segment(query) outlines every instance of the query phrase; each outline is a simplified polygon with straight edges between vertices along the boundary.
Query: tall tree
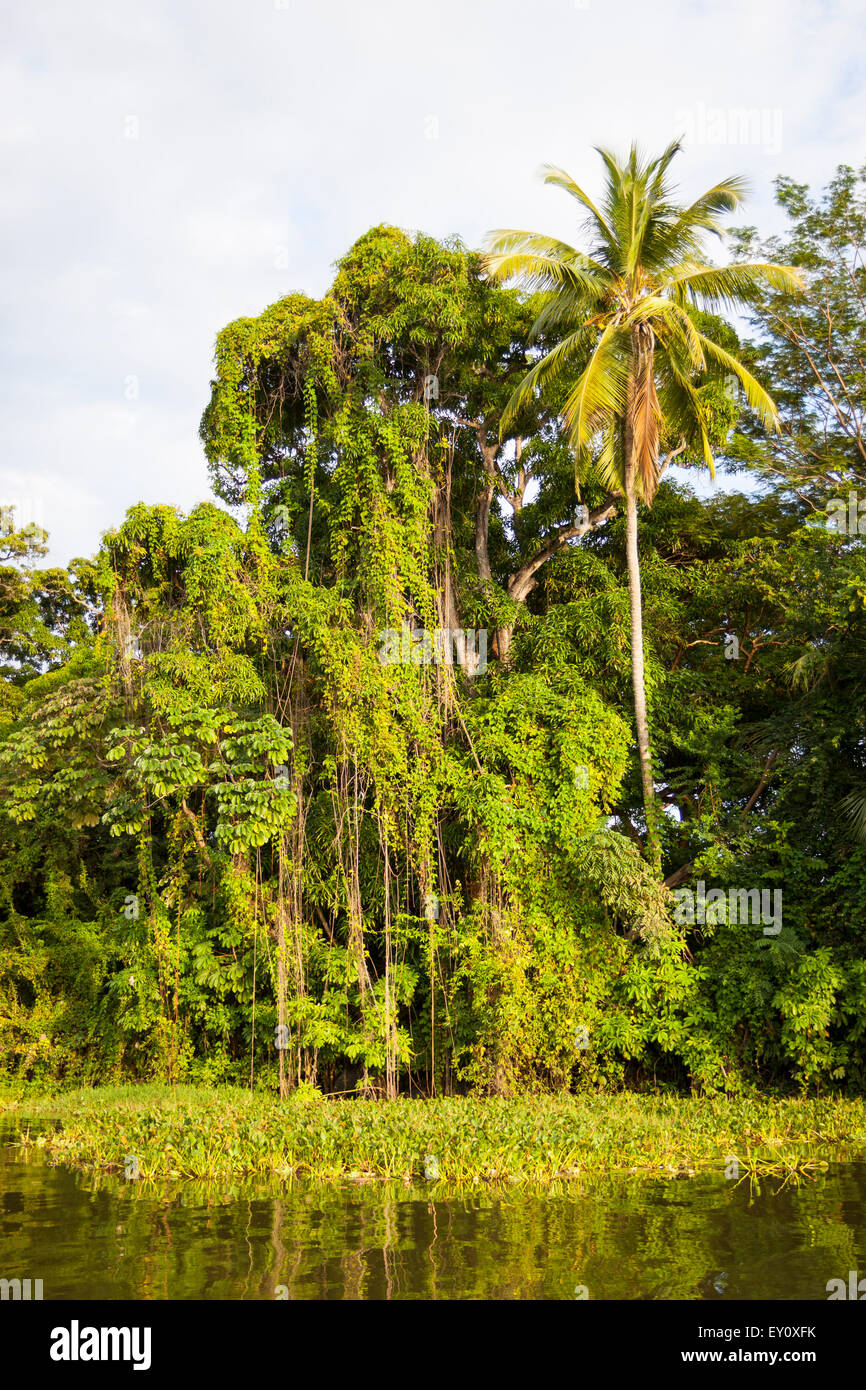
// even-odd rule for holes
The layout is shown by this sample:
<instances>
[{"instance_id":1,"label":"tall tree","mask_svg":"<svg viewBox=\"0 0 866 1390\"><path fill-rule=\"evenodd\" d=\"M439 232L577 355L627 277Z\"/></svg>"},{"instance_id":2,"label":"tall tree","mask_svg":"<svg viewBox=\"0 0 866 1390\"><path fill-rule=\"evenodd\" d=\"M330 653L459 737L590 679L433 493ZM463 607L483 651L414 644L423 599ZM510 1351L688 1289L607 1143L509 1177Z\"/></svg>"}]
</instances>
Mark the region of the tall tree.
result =
<instances>
[{"instance_id":1,"label":"tall tree","mask_svg":"<svg viewBox=\"0 0 866 1390\"><path fill-rule=\"evenodd\" d=\"M753 307L751 319L760 337L754 348L757 374L772 382L782 424L780 433L767 437L755 427L753 440L737 439L738 457L796 494L810 508L822 509L831 497L845 496L849 489L866 488L866 165L857 172L842 164L820 195L813 195L807 186L784 177L776 180L776 200L789 219L784 235L761 241L754 227L742 229L734 235L737 258L750 259L756 254L785 260L802 271L808 292L794 299L769 289Z\"/></svg>"},{"instance_id":2,"label":"tall tree","mask_svg":"<svg viewBox=\"0 0 866 1390\"><path fill-rule=\"evenodd\" d=\"M576 459L576 478L592 473L625 499L634 705L650 860L660 865L644 670L643 622L638 541L638 500L651 504L660 476L671 460L697 441L707 467L713 472L711 408L698 390L707 373L738 378L749 404L765 423L775 428L778 414L770 396L739 360L704 330L699 310L730 309L753 300L764 286L791 292L802 285L797 271L770 262L716 267L705 258L704 236L722 234L721 215L736 210L746 191L742 178L726 178L685 208L675 203L668 169L682 145L673 141L659 158L647 160L633 144L625 163L601 149L607 179L599 206L566 172L547 165L545 181L563 188L583 207L590 246L585 252L547 235L510 229L490 233L485 266L494 280L514 279L545 297L533 331L559 340L539 358L515 392L509 409L517 411L542 389L559 397Z\"/></svg>"}]
</instances>

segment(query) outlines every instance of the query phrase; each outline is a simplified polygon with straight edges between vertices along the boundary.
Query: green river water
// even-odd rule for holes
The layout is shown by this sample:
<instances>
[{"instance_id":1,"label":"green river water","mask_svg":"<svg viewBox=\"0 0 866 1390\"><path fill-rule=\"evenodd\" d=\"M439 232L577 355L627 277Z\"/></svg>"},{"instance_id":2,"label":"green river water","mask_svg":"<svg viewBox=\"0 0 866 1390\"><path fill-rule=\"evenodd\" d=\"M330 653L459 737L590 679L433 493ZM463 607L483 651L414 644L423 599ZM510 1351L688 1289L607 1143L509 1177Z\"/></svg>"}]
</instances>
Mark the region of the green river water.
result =
<instances>
[{"instance_id":1,"label":"green river water","mask_svg":"<svg viewBox=\"0 0 866 1390\"><path fill-rule=\"evenodd\" d=\"M677 1179L617 1178L538 1189L480 1187L468 1193L380 1182L327 1184L302 1182L175 1183L157 1186L53 1166L42 1151L18 1147L13 1125L0 1130L0 1278L42 1279L43 1299L564 1299L827 1300L827 1281L866 1269L866 1163L840 1164L810 1178L731 1181L721 1173Z\"/></svg>"}]
</instances>

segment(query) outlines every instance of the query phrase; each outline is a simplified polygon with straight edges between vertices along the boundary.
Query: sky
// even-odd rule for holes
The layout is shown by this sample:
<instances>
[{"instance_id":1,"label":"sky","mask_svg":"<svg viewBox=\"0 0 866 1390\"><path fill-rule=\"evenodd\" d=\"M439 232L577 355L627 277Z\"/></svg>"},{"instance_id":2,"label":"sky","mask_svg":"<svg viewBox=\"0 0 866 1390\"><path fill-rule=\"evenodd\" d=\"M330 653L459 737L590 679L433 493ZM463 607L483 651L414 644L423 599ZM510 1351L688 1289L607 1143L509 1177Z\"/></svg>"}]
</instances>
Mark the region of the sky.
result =
<instances>
[{"instance_id":1,"label":"sky","mask_svg":"<svg viewBox=\"0 0 866 1390\"><path fill-rule=\"evenodd\" d=\"M634 139L656 152L679 134L687 140L675 166L684 198L735 172L749 176L754 196L732 225L755 224L765 233L782 228L771 185L780 173L820 187L839 163L866 164L866 26L862 0L715 0L434 0L122 0L6 6L0 73L0 353L0 502L49 530L53 564L95 552L101 534L138 501L189 508L211 496L197 424L208 399L215 336L228 321L256 314L289 292L324 293L335 262L370 225L388 223L478 245L490 228L522 226L577 240L575 203L538 177L543 163L560 164L591 192L601 184L596 144L622 150Z\"/></svg>"}]
</instances>

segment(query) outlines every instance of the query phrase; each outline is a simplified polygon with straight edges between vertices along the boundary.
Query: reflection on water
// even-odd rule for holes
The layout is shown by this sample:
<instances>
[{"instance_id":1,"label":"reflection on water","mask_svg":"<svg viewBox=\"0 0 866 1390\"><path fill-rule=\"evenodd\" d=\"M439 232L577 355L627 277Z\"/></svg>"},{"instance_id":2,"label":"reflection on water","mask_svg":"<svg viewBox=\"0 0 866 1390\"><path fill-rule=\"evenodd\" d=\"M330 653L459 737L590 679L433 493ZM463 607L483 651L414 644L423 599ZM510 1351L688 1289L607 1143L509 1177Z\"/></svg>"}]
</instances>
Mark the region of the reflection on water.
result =
<instances>
[{"instance_id":1,"label":"reflection on water","mask_svg":"<svg viewBox=\"0 0 866 1390\"><path fill-rule=\"evenodd\" d=\"M669 1179L616 1178L539 1190L483 1187L467 1195L443 1191L439 1185L264 1183L154 1185L83 1174L48 1163L42 1153L17 1148L9 1126L0 1137L0 1278L42 1278L45 1299L274 1299L282 1285L291 1299L544 1299L827 1299L826 1282L866 1268L866 1164L844 1164L810 1178L726 1181L722 1175Z\"/></svg>"}]
</instances>

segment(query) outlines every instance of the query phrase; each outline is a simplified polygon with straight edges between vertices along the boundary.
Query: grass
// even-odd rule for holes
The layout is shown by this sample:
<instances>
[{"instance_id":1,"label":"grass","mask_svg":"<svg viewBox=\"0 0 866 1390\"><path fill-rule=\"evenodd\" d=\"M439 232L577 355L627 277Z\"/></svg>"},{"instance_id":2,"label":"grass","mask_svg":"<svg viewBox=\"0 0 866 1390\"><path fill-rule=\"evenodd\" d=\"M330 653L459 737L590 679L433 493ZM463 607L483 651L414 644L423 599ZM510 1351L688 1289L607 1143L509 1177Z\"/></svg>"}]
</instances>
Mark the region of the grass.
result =
<instances>
[{"instance_id":1,"label":"grass","mask_svg":"<svg viewBox=\"0 0 866 1390\"><path fill-rule=\"evenodd\" d=\"M22 1142L46 1149L55 1159L88 1169L123 1171L127 1156L136 1156L142 1178L314 1177L319 1179L424 1178L425 1170L442 1182L462 1184L486 1180L539 1181L613 1173L672 1175L728 1166L735 1157L743 1173L793 1173L826 1166L828 1161L866 1157L866 1101L829 1099L709 1099L623 1095L502 1100L469 1097L391 1102L325 1098L304 1091L286 1101L236 1088L146 1085L98 1088L50 1096L21 1096L7 1100L5 1113L40 1126L35 1139L25 1133Z\"/></svg>"}]
</instances>

